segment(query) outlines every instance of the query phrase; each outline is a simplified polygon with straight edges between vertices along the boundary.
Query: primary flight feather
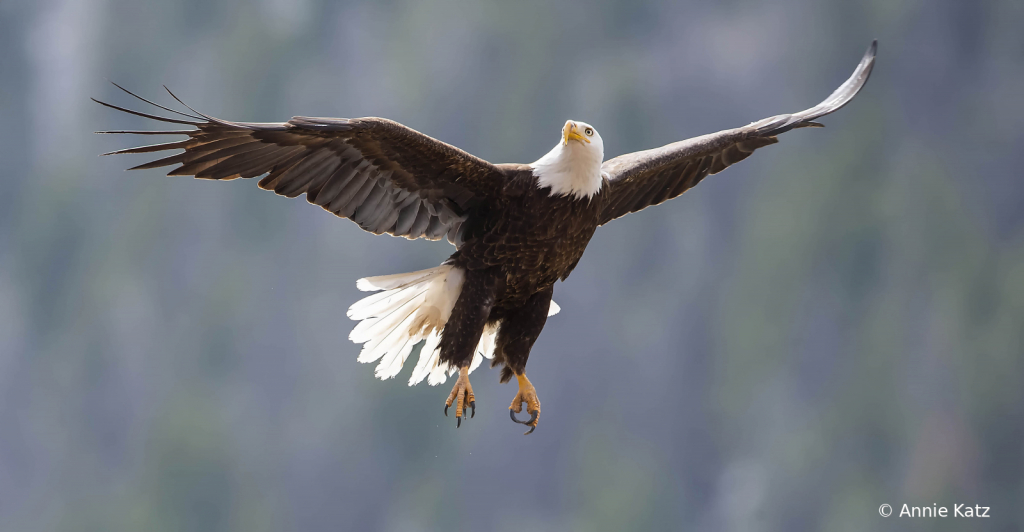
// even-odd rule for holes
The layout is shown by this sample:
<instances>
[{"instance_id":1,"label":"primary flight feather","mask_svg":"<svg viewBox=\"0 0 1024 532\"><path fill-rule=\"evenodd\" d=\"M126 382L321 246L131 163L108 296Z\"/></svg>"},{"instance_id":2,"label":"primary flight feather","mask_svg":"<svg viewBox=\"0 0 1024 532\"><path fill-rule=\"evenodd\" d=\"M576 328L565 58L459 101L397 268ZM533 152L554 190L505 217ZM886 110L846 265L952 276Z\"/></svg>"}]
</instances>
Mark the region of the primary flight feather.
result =
<instances>
[{"instance_id":1,"label":"primary flight feather","mask_svg":"<svg viewBox=\"0 0 1024 532\"><path fill-rule=\"evenodd\" d=\"M582 121L566 121L555 148L531 164L493 164L393 121L374 117L353 119L297 117L283 123L230 122L199 113L179 100L190 112L178 111L125 92L183 118L167 118L96 101L105 106L150 119L191 127L172 131L104 131L109 133L186 135L188 139L115 151L104 155L184 150L131 169L175 166L167 175L188 175L203 179L226 180L263 176L257 185L289 198L305 194L307 200L373 233L436 240L446 237L457 249L441 266L416 272L359 279L358 289L378 292L351 305L347 316L359 321L349 338L363 345L358 361L378 363L375 374L382 379L396 377L417 345L422 345L408 384L426 381L437 385L458 370L459 376L445 403L445 414L454 403L457 427L470 409L475 416L475 396L467 376L487 357L493 366L501 365L501 383L515 376L520 387L510 407L511 420L536 428L541 408L537 393L524 372L529 354L547 319L559 310L551 298L555 281L568 278L597 228L619 217L677 197L706 177L748 157L754 150L778 142L777 135L796 128L820 126L815 120L846 105L866 83L874 64L877 42L873 42L850 78L823 102L805 111L771 117L753 123L604 161L604 143L596 129ZM531 416L527 421L515 418L524 403Z\"/></svg>"}]
</instances>

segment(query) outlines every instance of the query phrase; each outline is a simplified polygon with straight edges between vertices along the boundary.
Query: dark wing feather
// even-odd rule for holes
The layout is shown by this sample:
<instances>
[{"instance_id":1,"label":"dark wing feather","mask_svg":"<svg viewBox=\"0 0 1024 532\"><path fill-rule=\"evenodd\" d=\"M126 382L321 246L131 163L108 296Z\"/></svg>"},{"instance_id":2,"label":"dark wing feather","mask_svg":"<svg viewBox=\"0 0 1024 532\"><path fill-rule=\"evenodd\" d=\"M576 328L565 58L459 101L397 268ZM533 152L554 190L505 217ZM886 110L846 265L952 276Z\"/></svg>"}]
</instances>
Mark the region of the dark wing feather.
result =
<instances>
[{"instance_id":1,"label":"dark wing feather","mask_svg":"<svg viewBox=\"0 0 1024 532\"><path fill-rule=\"evenodd\" d=\"M837 110L847 104L865 84L873 68L877 46L877 40L871 45L850 78L820 104L801 112L770 117L740 128L726 130L678 142L654 149L623 155L605 162L601 167L608 180L600 220L601 224L678 196L701 181L707 175L717 173L749 156L756 149L778 142L776 136L792 129L803 127L822 127L813 120Z\"/></svg>"},{"instance_id":2,"label":"dark wing feather","mask_svg":"<svg viewBox=\"0 0 1024 532\"><path fill-rule=\"evenodd\" d=\"M164 122L194 126L194 130L156 131L110 131L105 133L159 134L188 135L185 140L112 151L108 154L140 153L185 150L132 168L137 169L176 166L167 175L189 175L205 179L225 180L263 176L258 186L291 198L305 193L307 200L376 234L387 233L412 239L423 237L434 241L447 235L458 246L459 231L469 209L477 202L490 200L501 191L503 180L499 169L484 160L390 120L374 117L351 119L296 117L284 123L248 123L224 121L192 110L195 115L175 111L122 90L146 102L189 119L169 118L134 111L98 101L103 105L132 114Z\"/></svg>"}]
</instances>

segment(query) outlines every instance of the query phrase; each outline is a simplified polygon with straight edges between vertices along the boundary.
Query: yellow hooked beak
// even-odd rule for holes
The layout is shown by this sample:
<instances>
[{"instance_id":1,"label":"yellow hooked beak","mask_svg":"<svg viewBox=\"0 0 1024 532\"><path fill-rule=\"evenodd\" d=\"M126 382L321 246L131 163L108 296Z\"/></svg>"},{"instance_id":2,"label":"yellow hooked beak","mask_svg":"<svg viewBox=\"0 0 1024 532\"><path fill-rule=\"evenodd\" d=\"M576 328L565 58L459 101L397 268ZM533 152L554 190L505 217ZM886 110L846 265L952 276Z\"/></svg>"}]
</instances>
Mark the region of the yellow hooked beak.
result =
<instances>
[{"instance_id":1,"label":"yellow hooked beak","mask_svg":"<svg viewBox=\"0 0 1024 532\"><path fill-rule=\"evenodd\" d=\"M567 145L570 140L577 140L583 142L590 143L590 140L580 133L579 129L576 123L568 120L563 128L563 145Z\"/></svg>"}]
</instances>

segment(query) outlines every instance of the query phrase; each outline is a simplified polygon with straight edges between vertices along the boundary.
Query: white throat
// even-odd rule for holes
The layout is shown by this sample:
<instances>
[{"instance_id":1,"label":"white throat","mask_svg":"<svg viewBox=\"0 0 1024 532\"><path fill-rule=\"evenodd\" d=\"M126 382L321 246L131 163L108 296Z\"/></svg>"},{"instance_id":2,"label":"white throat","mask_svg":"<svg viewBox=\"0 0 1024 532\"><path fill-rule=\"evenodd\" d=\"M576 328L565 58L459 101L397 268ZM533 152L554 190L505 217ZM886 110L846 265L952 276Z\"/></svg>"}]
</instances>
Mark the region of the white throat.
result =
<instances>
[{"instance_id":1,"label":"white throat","mask_svg":"<svg viewBox=\"0 0 1024 532\"><path fill-rule=\"evenodd\" d=\"M603 183L601 168L603 160L603 151L571 139L567 144L559 143L545 155L530 165L537 180L538 189L550 187L550 195L573 195L576 199L590 198L599 192Z\"/></svg>"}]
</instances>

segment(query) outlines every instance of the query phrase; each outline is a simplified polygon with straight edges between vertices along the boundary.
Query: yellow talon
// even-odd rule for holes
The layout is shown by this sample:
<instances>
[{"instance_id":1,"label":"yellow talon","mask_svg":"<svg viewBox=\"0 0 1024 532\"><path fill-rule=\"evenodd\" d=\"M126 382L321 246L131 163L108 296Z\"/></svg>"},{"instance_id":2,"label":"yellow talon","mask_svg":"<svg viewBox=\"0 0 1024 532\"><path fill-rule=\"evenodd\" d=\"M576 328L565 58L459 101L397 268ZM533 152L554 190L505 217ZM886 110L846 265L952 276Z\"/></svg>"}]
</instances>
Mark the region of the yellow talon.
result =
<instances>
[{"instance_id":1,"label":"yellow talon","mask_svg":"<svg viewBox=\"0 0 1024 532\"><path fill-rule=\"evenodd\" d=\"M475 417L475 396L468 378L469 369L468 365L460 368L459 372L459 376L451 392L446 401L444 412L447 417L448 408L455 402L456 406L457 428L461 426L461 422L465 410L471 409L472 413L468 417Z\"/></svg>"},{"instance_id":2,"label":"yellow talon","mask_svg":"<svg viewBox=\"0 0 1024 532\"><path fill-rule=\"evenodd\" d=\"M512 402L510 406L510 416L513 421L532 427L524 435L532 433L535 429L537 425L540 413L540 403L533 385L532 385L524 373L516 375L519 387L519 390ZM522 412L522 403L526 402L527 408L527 412L531 414L530 420L525 421L519 421L514 414Z\"/></svg>"}]
</instances>

